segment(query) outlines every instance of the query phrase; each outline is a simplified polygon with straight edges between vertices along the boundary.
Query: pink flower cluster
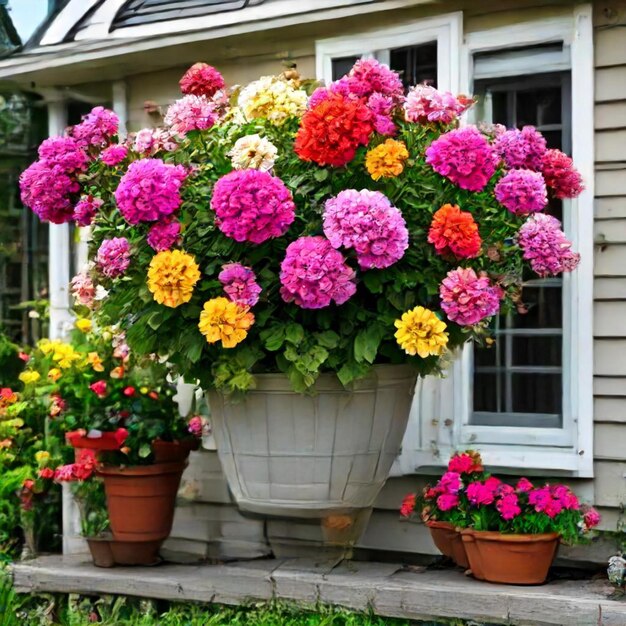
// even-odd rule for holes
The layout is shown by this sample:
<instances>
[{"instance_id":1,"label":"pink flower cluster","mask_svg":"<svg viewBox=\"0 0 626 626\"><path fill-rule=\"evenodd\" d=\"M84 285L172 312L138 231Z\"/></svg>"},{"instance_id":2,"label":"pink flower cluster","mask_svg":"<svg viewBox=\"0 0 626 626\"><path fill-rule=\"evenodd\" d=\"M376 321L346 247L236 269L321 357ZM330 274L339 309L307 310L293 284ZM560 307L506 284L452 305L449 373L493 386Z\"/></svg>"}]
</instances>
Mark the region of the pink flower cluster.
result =
<instances>
[{"instance_id":1,"label":"pink flower cluster","mask_svg":"<svg viewBox=\"0 0 626 626\"><path fill-rule=\"evenodd\" d=\"M181 230L181 223L171 218L167 218L162 221L155 223L150 229L147 236L147 242L154 250L159 251L169 250L178 240Z\"/></svg>"},{"instance_id":2,"label":"pink flower cluster","mask_svg":"<svg viewBox=\"0 0 626 626\"><path fill-rule=\"evenodd\" d=\"M172 132L180 136L184 136L188 132L196 130L205 130L211 128L216 122L218 118L214 105L205 95L187 95L172 104L167 111L164 120L165 125L170 128Z\"/></svg>"},{"instance_id":3,"label":"pink flower cluster","mask_svg":"<svg viewBox=\"0 0 626 626\"><path fill-rule=\"evenodd\" d=\"M543 210L548 203L546 184L541 173L525 169L513 169L503 176L495 186L494 193L497 200L512 213L522 215Z\"/></svg>"},{"instance_id":4,"label":"pink flower cluster","mask_svg":"<svg viewBox=\"0 0 626 626\"><path fill-rule=\"evenodd\" d=\"M349 189L326 201L323 219L323 231L333 247L353 248L356 252L359 265L363 269L377 268L382 269L390 266L402 258L408 246L408 231L400 210L392 206L388 198L378 191L363 190L359 191Z\"/></svg>"},{"instance_id":5,"label":"pink flower cluster","mask_svg":"<svg viewBox=\"0 0 626 626\"><path fill-rule=\"evenodd\" d=\"M280 279L281 283L281 296L285 302L292 302L304 309L316 309L328 306L333 301L340 306L356 293L355 272L346 263L342 254L333 248L328 240L320 236L300 237L287 247L285 259L281 263Z\"/></svg>"},{"instance_id":6,"label":"pink flower cluster","mask_svg":"<svg viewBox=\"0 0 626 626\"><path fill-rule=\"evenodd\" d=\"M97 252L96 263L98 268L103 275L112 278L122 275L126 270L130 263L130 246L128 240L123 237L118 238L105 239L101 244Z\"/></svg>"},{"instance_id":7,"label":"pink flower cluster","mask_svg":"<svg viewBox=\"0 0 626 626\"><path fill-rule=\"evenodd\" d=\"M77 303L90 308L93 306L96 290L95 286L88 272L86 271L82 271L73 277L70 283L70 288L72 295Z\"/></svg>"},{"instance_id":8,"label":"pink flower cluster","mask_svg":"<svg viewBox=\"0 0 626 626\"><path fill-rule=\"evenodd\" d=\"M144 157L153 156L160 152L172 152L177 149L178 144L170 131L165 129L156 129L146 128L137 132L134 139L132 148L139 154Z\"/></svg>"},{"instance_id":9,"label":"pink flower cluster","mask_svg":"<svg viewBox=\"0 0 626 626\"><path fill-rule=\"evenodd\" d=\"M225 87L225 82L220 72L213 67L205 63L194 63L187 71L179 81L180 88L182 93L194 95L211 97L218 91Z\"/></svg>"},{"instance_id":10,"label":"pink flower cluster","mask_svg":"<svg viewBox=\"0 0 626 626\"><path fill-rule=\"evenodd\" d=\"M435 171L463 189L471 191L481 191L486 185L494 173L498 163L498 158L485 137L474 127L469 126L445 133L430 144L426 151L426 162L432 166Z\"/></svg>"},{"instance_id":11,"label":"pink flower cluster","mask_svg":"<svg viewBox=\"0 0 626 626\"><path fill-rule=\"evenodd\" d=\"M441 306L449 320L463 326L472 326L486 318L493 316L499 311L502 292L500 288L492 284L486 275L477 276L474 270L470 268L458 268L449 272L441 284L440 289Z\"/></svg>"},{"instance_id":12,"label":"pink flower cluster","mask_svg":"<svg viewBox=\"0 0 626 626\"><path fill-rule=\"evenodd\" d=\"M459 494L463 486L460 474L456 472L449 471L445 473L434 487L428 490L426 497L431 500L436 498L437 507L442 511L449 511L458 506L460 501Z\"/></svg>"},{"instance_id":13,"label":"pink flower cluster","mask_svg":"<svg viewBox=\"0 0 626 626\"><path fill-rule=\"evenodd\" d=\"M55 136L47 139L42 142L38 149L38 154L41 160L62 167L68 174L86 170L90 159L79 142L70 137Z\"/></svg>"},{"instance_id":14,"label":"pink flower cluster","mask_svg":"<svg viewBox=\"0 0 626 626\"><path fill-rule=\"evenodd\" d=\"M571 158L559 150L552 149L547 151L543 156L541 170L547 185L552 191L555 197L559 199L564 199L575 198L584 190L584 186L581 175L576 169Z\"/></svg>"},{"instance_id":15,"label":"pink flower cluster","mask_svg":"<svg viewBox=\"0 0 626 626\"><path fill-rule=\"evenodd\" d=\"M150 158L132 162L126 172L122 177L115 193L115 198L120 211L128 223L135 225L139 223L159 220L170 215L178 209L182 201L180 194L180 188L187 175L187 171L184 166L167 164L160 159Z\"/></svg>"},{"instance_id":16,"label":"pink flower cluster","mask_svg":"<svg viewBox=\"0 0 626 626\"><path fill-rule=\"evenodd\" d=\"M520 515L522 510L519 504L519 498L513 487L507 484L501 484L498 490L498 497L496 503L496 509L504 520L509 521Z\"/></svg>"},{"instance_id":17,"label":"pink flower cluster","mask_svg":"<svg viewBox=\"0 0 626 626\"><path fill-rule=\"evenodd\" d=\"M405 117L407 121L425 124L430 122L441 123L447 125L452 123L471 105L472 101L458 98L448 91L441 91L431 86L424 84L418 84L409 90L404 105Z\"/></svg>"},{"instance_id":18,"label":"pink flower cluster","mask_svg":"<svg viewBox=\"0 0 626 626\"><path fill-rule=\"evenodd\" d=\"M198 438L202 437L206 429L206 425L205 421L201 415L193 415L189 420L187 424L188 432L194 436Z\"/></svg>"},{"instance_id":19,"label":"pink flower cluster","mask_svg":"<svg viewBox=\"0 0 626 626\"><path fill-rule=\"evenodd\" d=\"M563 232L559 220L552 216L541 213L530 216L518 232L518 242L523 251L523 258L529 262L534 272L543 277L574 270L580 261L580 255L571 250L572 245Z\"/></svg>"},{"instance_id":20,"label":"pink flower cluster","mask_svg":"<svg viewBox=\"0 0 626 626\"><path fill-rule=\"evenodd\" d=\"M472 505L477 506L489 505L494 503L500 486L503 483L497 478L492 476L483 481L476 481L469 484L466 489L466 493L468 500Z\"/></svg>"},{"instance_id":21,"label":"pink flower cluster","mask_svg":"<svg viewBox=\"0 0 626 626\"><path fill-rule=\"evenodd\" d=\"M484 470L481 457L476 451L467 451L460 453L455 453L450 459L448 463L448 471L463 474L468 474L479 473Z\"/></svg>"},{"instance_id":22,"label":"pink flower cluster","mask_svg":"<svg viewBox=\"0 0 626 626\"><path fill-rule=\"evenodd\" d=\"M540 488L536 488L528 492L528 503L533 507L536 512L544 513L551 518L555 517L564 510L577 510L581 507L579 501L575 494L567 487L563 485L547 485Z\"/></svg>"},{"instance_id":23,"label":"pink flower cluster","mask_svg":"<svg viewBox=\"0 0 626 626\"><path fill-rule=\"evenodd\" d=\"M225 235L239 242L246 241L259 244L269 239L284 235L295 218L295 207L291 193L280 179L266 172L253 169L233 171L219 179L214 187L210 205L216 215L216 224Z\"/></svg>"},{"instance_id":24,"label":"pink flower cluster","mask_svg":"<svg viewBox=\"0 0 626 626\"><path fill-rule=\"evenodd\" d=\"M538 171L542 170L542 160L546 150L546 140L533 126L526 126L521 129L511 129L501 133L497 137L494 143L494 149L504 162L507 168L511 169L516 168L528 169Z\"/></svg>"},{"instance_id":25,"label":"pink flower cluster","mask_svg":"<svg viewBox=\"0 0 626 626\"><path fill-rule=\"evenodd\" d=\"M104 149L100 155L100 160L107 166L113 167L121 163L128 156L128 149L125 145L119 144L114 144Z\"/></svg>"},{"instance_id":26,"label":"pink flower cluster","mask_svg":"<svg viewBox=\"0 0 626 626\"><path fill-rule=\"evenodd\" d=\"M74 208L73 218L77 225L83 227L91 225L98 211L104 203L102 199L89 195L84 197L83 195Z\"/></svg>"},{"instance_id":27,"label":"pink flower cluster","mask_svg":"<svg viewBox=\"0 0 626 626\"><path fill-rule=\"evenodd\" d=\"M83 117L82 121L71 129L71 136L77 140L83 145L101 147L109 143L111 138L118 133L119 125L119 118L114 112L101 106L93 108L90 113Z\"/></svg>"},{"instance_id":28,"label":"pink flower cluster","mask_svg":"<svg viewBox=\"0 0 626 626\"><path fill-rule=\"evenodd\" d=\"M256 281L254 270L239 263L230 263L224 265L218 276L219 280L222 284L225 292L231 301L246 306L253 306L257 304L260 294L263 291Z\"/></svg>"}]
</instances>

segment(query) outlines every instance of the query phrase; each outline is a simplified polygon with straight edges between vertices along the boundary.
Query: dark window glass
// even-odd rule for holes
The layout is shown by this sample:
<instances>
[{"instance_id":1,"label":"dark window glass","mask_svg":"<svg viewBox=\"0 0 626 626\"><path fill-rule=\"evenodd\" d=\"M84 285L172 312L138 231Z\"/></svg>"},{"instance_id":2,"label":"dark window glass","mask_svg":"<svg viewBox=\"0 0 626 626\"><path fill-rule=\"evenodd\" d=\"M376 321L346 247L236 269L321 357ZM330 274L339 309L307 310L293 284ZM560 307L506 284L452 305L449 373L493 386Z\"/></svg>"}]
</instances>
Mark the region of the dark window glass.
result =
<instances>
[{"instance_id":1,"label":"dark window glass","mask_svg":"<svg viewBox=\"0 0 626 626\"><path fill-rule=\"evenodd\" d=\"M360 57L356 56L348 56L350 57L334 58L332 60L332 81L338 80L348 73L354 64Z\"/></svg>"},{"instance_id":2,"label":"dark window glass","mask_svg":"<svg viewBox=\"0 0 626 626\"><path fill-rule=\"evenodd\" d=\"M414 85L421 83L426 83L435 87L437 86L437 42L430 42L429 43L400 48L390 49L390 67L399 73L404 84L405 90Z\"/></svg>"}]
</instances>

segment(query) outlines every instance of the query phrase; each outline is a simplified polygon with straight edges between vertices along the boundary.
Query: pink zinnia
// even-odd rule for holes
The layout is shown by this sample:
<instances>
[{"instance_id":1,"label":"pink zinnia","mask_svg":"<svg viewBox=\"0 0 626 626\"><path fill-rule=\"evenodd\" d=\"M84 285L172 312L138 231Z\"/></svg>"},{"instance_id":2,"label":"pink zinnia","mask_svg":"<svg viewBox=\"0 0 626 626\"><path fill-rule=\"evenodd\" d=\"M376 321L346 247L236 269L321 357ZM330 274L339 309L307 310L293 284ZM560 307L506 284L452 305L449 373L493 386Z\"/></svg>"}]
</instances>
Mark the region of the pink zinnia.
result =
<instances>
[{"instance_id":1,"label":"pink zinnia","mask_svg":"<svg viewBox=\"0 0 626 626\"><path fill-rule=\"evenodd\" d=\"M526 478L522 477L524 478L520 478L516 485L516 491L522 493L526 493L530 491L534 488L533 484Z\"/></svg>"},{"instance_id":2,"label":"pink zinnia","mask_svg":"<svg viewBox=\"0 0 626 626\"><path fill-rule=\"evenodd\" d=\"M199 62L191 66L179 81L180 89L183 94L188 94L211 97L218 91L225 87L225 82L220 72L208 64Z\"/></svg>"},{"instance_id":3,"label":"pink zinnia","mask_svg":"<svg viewBox=\"0 0 626 626\"><path fill-rule=\"evenodd\" d=\"M195 415L189 419L187 425L188 431L194 436L200 438L203 434L205 426L203 418L199 415Z\"/></svg>"},{"instance_id":4,"label":"pink zinnia","mask_svg":"<svg viewBox=\"0 0 626 626\"><path fill-rule=\"evenodd\" d=\"M454 508L459 504L460 500L458 495L450 493L440 495L437 499L437 504L438 508L442 511L448 511Z\"/></svg>"},{"instance_id":5,"label":"pink zinnia","mask_svg":"<svg viewBox=\"0 0 626 626\"><path fill-rule=\"evenodd\" d=\"M115 198L120 211L128 223L133 225L143 222L157 221L174 213L181 205L180 189L187 176L187 171L183 165L166 164L160 159L149 158L132 162L127 171L122 177L115 192Z\"/></svg>"},{"instance_id":6,"label":"pink zinnia","mask_svg":"<svg viewBox=\"0 0 626 626\"><path fill-rule=\"evenodd\" d=\"M503 176L495 186L494 195L501 204L514 214L523 215L543 210L548 204L546 184L541 173L525 169L513 169Z\"/></svg>"},{"instance_id":7,"label":"pink zinnia","mask_svg":"<svg viewBox=\"0 0 626 626\"><path fill-rule=\"evenodd\" d=\"M404 88L398 73L392 70L386 65L372 58L358 59L349 73L331 85L331 90L346 95L346 92L360 98L367 98L375 93L390 97L395 104L404 101Z\"/></svg>"},{"instance_id":8,"label":"pink zinnia","mask_svg":"<svg viewBox=\"0 0 626 626\"><path fill-rule=\"evenodd\" d=\"M460 474L456 472L448 471L441 478L438 483L436 487L441 493L445 493L456 494L460 491L462 484Z\"/></svg>"},{"instance_id":9,"label":"pink zinnia","mask_svg":"<svg viewBox=\"0 0 626 626\"><path fill-rule=\"evenodd\" d=\"M134 151L144 157L153 156L159 152L172 152L176 150L178 145L170 130L160 129L144 128L137 132L134 138L132 145Z\"/></svg>"},{"instance_id":10,"label":"pink zinnia","mask_svg":"<svg viewBox=\"0 0 626 626\"><path fill-rule=\"evenodd\" d=\"M181 230L180 222L172 219L167 219L163 221L155 223L150 229L147 236L147 242L154 250L159 251L169 250L178 240Z\"/></svg>"},{"instance_id":11,"label":"pink zinnia","mask_svg":"<svg viewBox=\"0 0 626 626\"><path fill-rule=\"evenodd\" d=\"M555 198L560 199L568 199L577 197L584 189L582 177L574 166L571 158L559 150L548 150L543 156L541 166L541 170L547 185L552 191Z\"/></svg>"},{"instance_id":12,"label":"pink zinnia","mask_svg":"<svg viewBox=\"0 0 626 626\"><path fill-rule=\"evenodd\" d=\"M433 87L425 84L420 84L411 88L407 94L404 109L407 121L425 124L431 122L441 123L447 125L456 120L460 114L466 110L473 101L462 101L449 92L445 91L440 91Z\"/></svg>"},{"instance_id":13,"label":"pink zinnia","mask_svg":"<svg viewBox=\"0 0 626 626\"><path fill-rule=\"evenodd\" d=\"M122 238L105 239L98 249L96 261L98 268L102 274L110 278L114 278L124 274L130 263L130 246L128 240L122 237Z\"/></svg>"},{"instance_id":14,"label":"pink zinnia","mask_svg":"<svg viewBox=\"0 0 626 626\"><path fill-rule=\"evenodd\" d=\"M355 272L346 263L342 254L333 248L328 240L320 236L300 237L286 248L286 256L281 265L280 280L282 285L281 296L285 302L292 302L304 309L316 309L329 306L333 300L338 305L345 303L356 291Z\"/></svg>"},{"instance_id":15,"label":"pink zinnia","mask_svg":"<svg viewBox=\"0 0 626 626\"><path fill-rule=\"evenodd\" d=\"M102 146L108 144L110 139L118 133L119 123L119 118L114 112L101 106L92 109L90 113L83 117L82 121L71 129L71 135L83 145L92 146Z\"/></svg>"},{"instance_id":16,"label":"pink zinnia","mask_svg":"<svg viewBox=\"0 0 626 626\"><path fill-rule=\"evenodd\" d=\"M546 152L546 140L533 126L525 126L521 130L517 129L508 130L499 134L494 143L494 148L496 152L503 160L507 168L511 169L516 168L528 169L538 171L541 169L542 161L543 157Z\"/></svg>"},{"instance_id":17,"label":"pink zinnia","mask_svg":"<svg viewBox=\"0 0 626 626\"><path fill-rule=\"evenodd\" d=\"M463 326L472 326L486 318L493 316L499 311L502 292L500 288L492 284L487 276L483 275L478 277L472 268L458 268L449 272L440 287L441 306L449 320Z\"/></svg>"},{"instance_id":18,"label":"pink zinnia","mask_svg":"<svg viewBox=\"0 0 626 626\"><path fill-rule=\"evenodd\" d=\"M89 385L90 390L94 392L101 399L105 397L107 393L107 382L104 380L99 380Z\"/></svg>"},{"instance_id":19,"label":"pink zinnia","mask_svg":"<svg viewBox=\"0 0 626 626\"><path fill-rule=\"evenodd\" d=\"M499 498L496 504L496 509L500 512L501 516L504 520L509 521L520 515L521 511L518 501L518 496L514 493L508 493Z\"/></svg>"},{"instance_id":20,"label":"pink zinnia","mask_svg":"<svg viewBox=\"0 0 626 626\"><path fill-rule=\"evenodd\" d=\"M172 104L167 111L164 120L165 125L170 128L172 132L180 136L184 136L188 132L196 130L205 130L211 128L216 122L218 118L214 105L206 96L187 95Z\"/></svg>"},{"instance_id":21,"label":"pink zinnia","mask_svg":"<svg viewBox=\"0 0 626 626\"><path fill-rule=\"evenodd\" d=\"M124 145L120 144L116 144L110 146L102 151L100 155L100 160L106 165L112 167L117 165L126 159L128 152L128 148Z\"/></svg>"},{"instance_id":22,"label":"pink zinnia","mask_svg":"<svg viewBox=\"0 0 626 626\"><path fill-rule=\"evenodd\" d=\"M87 272L83 271L73 277L70 284L71 293L78 304L91 308L93 304L96 290L93 281Z\"/></svg>"},{"instance_id":23,"label":"pink zinnia","mask_svg":"<svg viewBox=\"0 0 626 626\"><path fill-rule=\"evenodd\" d=\"M79 143L75 139L68 137L55 136L47 139L42 142L39 147L38 152L40 159L47 162L51 165L60 165L67 173L83 171L87 168L89 161L89 157Z\"/></svg>"},{"instance_id":24,"label":"pink zinnia","mask_svg":"<svg viewBox=\"0 0 626 626\"><path fill-rule=\"evenodd\" d=\"M601 519L600 515L595 508L587 506L582 507L583 517L583 530L587 531L595 527L600 523Z\"/></svg>"},{"instance_id":25,"label":"pink zinnia","mask_svg":"<svg viewBox=\"0 0 626 626\"><path fill-rule=\"evenodd\" d=\"M335 197L326 201L323 226L324 233L334 248L342 247L354 249L361 269L382 269L391 266L403 257L408 245L408 232L405 221L400 211L381 193L377 191L348 189L341 192Z\"/></svg>"},{"instance_id":26,"label":"pink zinnia","mask_svg":"<svg viewBox=\"0 0 626 626\"><path fill-rule=\"evenodd\" d=\"M498 162L498 158L485 137L473 126L467 126L444 134L430 144L426 151L426 162L439 174L445 177L461 188L471 191L482 191L495 172Z\"/></svg>"},{"instance_id":27,"label":"pink zinnia","mask_svg":"<svg viewBox=\"0 0 626 626\"><path fill-rule=\"evenodd\" d=\"M290 191L280 179L266 172L253 169L233 171L219 179L215 184L210 204L216 215L216 224L225 235L239 242L249 242L259 244L270 239L284 235L295 218L295 205Z\"/></svg>"},{"instance_id":28,"label":"pink zinnia","mask_svg":"<svg viewBox=\"0 0 626 626\"><path fill-rule=\"evenodd\" d=\"M387 96L380 93L374 93L367 99L367 106L374 115L374 128L377 133L386 136L390 136L396 134L397 128L393 120L393 114L395 106L394 100L391 96Z\"/></svg>"},{"instance_id":29,"label":"pink zinnia","mask_svg":"<svg viewBox=\"0 0 626 626\"><path fill-rule=\"evenodd\" d=\"M81 197L81 198L74 208L73 217L74 220L78 226L85 227L91 225L99 209L104 203L102 199L94 197L91 195Z\"/></svg>"},{"instance_id":30,"label":"pink zinnia","mask_svg":"<svg viewBox=\"0 0 626 626\"><path fill-rule=\"evenodd\" d=\"M231 263L223 266L218 278L222 284L225 292L230 300L236 303L246 306L253 306L257 304L260 294L262 290L256 281L254 270L239 263Z\"/></svg>"}]
</instances>

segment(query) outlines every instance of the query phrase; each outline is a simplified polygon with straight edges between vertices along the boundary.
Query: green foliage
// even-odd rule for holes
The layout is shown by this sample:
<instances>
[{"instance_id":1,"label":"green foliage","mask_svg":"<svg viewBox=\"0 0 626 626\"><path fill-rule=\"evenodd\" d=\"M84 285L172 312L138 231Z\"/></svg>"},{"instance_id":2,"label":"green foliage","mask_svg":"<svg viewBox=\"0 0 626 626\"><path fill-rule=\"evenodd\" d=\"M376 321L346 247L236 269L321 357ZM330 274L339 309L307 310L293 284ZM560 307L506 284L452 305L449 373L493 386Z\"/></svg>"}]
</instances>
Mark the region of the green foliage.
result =
<instances>
[{"instance_id":1,"label":"green foliage","mask_svg":"<svg viewBox=\"0 0 626 626\"><path fill-rule=\"evenodd\" d=\"M19 357L19 347L9 340L0 326L0 387L13 387L17 382L18 376L24 365L23 361Z\"/></svg>"}]
</instances>

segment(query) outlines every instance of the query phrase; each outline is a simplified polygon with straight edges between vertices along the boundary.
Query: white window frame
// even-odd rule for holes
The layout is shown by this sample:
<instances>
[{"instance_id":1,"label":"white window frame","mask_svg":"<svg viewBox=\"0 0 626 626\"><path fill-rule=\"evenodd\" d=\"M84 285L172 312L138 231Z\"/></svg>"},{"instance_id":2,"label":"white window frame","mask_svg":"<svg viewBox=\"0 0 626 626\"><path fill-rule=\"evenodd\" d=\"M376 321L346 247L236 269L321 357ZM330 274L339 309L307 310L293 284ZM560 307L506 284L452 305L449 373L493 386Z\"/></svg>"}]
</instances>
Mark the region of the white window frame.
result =
<instances>
[{"instance_id":1,"label":"white window frame","mask_svg":"<svg viewBox=\"0 0 626 626\"><path fill-rule=\"evenodd\" d=\"M564 429L516 428L493 426L473 426L468 422L472 407L472 349L467 346L451 366L445 379L426 378L419 383L401 454L394 466L393 475L410 474L443 465L454 450L475 447L480 449L487 464L502 469L520 469L585 477L593 477L593 217L594 171L593 32L591 4L584 4L553 18L524 22L467 34L463 42L463 14L459 12L413 21L400 26L318 41L316 45L317 77L329 83L332 79L332 59L350 56L373 57L388 62L388 49L438 41L438 87L456 93L472 93L474 53L518 48L560 41L570 50L569 61L562 55L551 53L537 59L546 71L571 70L572 98L572 151L575 162L585 181L586 189L567 209L569 218L565 228L581 258L577 272L564 277L564 294L569 294L570 307L564 307L564 325L569 328L569 341L564 340ZM526 73L527 59L509 61L489 68L495 78Z\"/></svg>"}]
</instances>

